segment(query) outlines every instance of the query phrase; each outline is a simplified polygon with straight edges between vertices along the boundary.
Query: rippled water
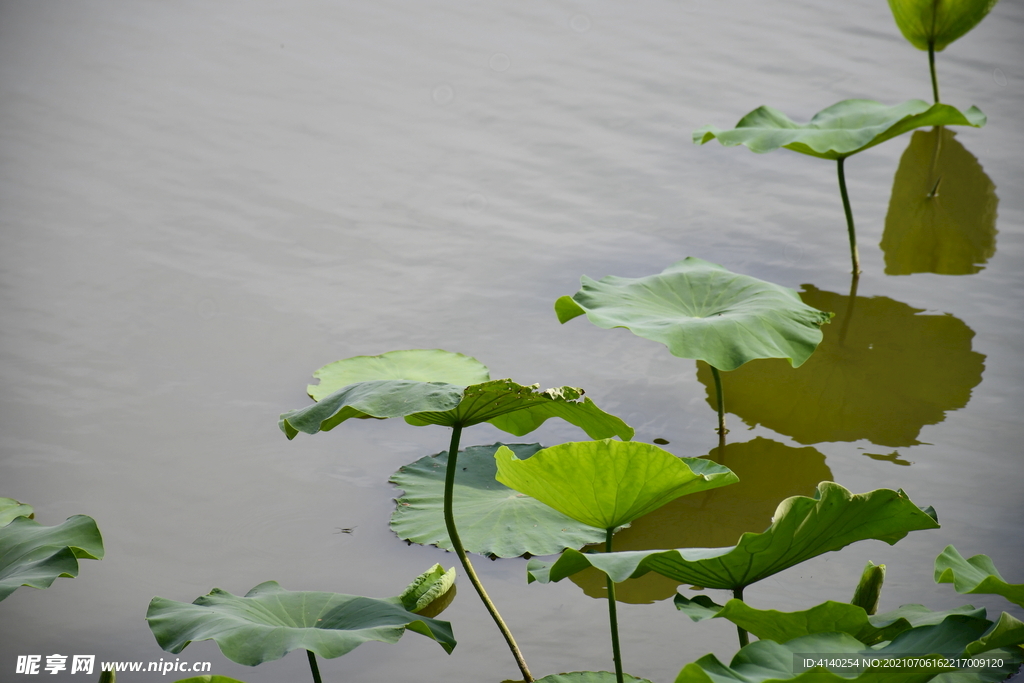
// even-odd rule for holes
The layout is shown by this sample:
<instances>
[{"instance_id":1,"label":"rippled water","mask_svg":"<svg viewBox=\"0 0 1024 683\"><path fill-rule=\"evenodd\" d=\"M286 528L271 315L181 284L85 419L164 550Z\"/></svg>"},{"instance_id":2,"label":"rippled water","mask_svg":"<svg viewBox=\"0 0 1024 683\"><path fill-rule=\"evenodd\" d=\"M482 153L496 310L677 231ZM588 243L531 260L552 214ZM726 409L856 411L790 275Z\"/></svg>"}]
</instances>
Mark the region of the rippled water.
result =
<instances>
[{"instance_id":1,"label":"rippled water","mask_svg":"<svg viewBox=\"0 0 1024 683\"><path fill-rule=\"evenodd\" d=\"M444 348L478 357L496 377L577 387L636 427L640 439L666 438L677 455L705 456L717 443L702 372L654 343L578 320L560 327L550 308L558 296L576 291L579 275L645 276L689 255L799 290L837 310L820 361L845 370L841 402L811 401L820 414L809 421L796 404L817 390L794 385L776 394L771 368L749 367L751 394L736 398L731 437L753 479L765 482L737 523L764 527L778 498L811 491L821 474L857 492L895 486L938 511L942 530L914 533L894 547L868 541L786 571L747 590L754 606L793 609L849 596L867 559L890 566L881 609L917 601L935 608L971 603L1024 616L999 598L960 595L931 581L931 561L950 542L967 555L988 553L1010 582L1024 581L1021 520L1022 294L1024 137L1019 125L1024 96L1024 5L1005 0L980 26L937 57L944 102L987 112L986 128L956 130L955 141L991 181L963 180L988 199L994 230L977 228L977 258L941 269L880 250L895 179L923 183L900 165L912 138L903 135L846 163L864 270L851 310L845 223L831 163L783 151L765 155L690 142L691 131L708 123L726 128L756 106L770 103L800 121L841 98L866 97L888 103L930 96L926 55L904 43L885 4L722 0L631 4L604 2L176 2L84 0L73 4L0 2L0 340L0 494L31 503L45 525L78 513L93 515L104 534L108 556L44 591L21 588L1 604L0 677L10 677L17 654L94 653L99 659L154 660L164 657L143 620L153 595L188 602L216 586L239 594L270 578L291 589L389 596L434 562L456 564L454 556L397 541L387 526L396 491L386 480L399 466L446 447L448 432L390 422L359 423L288 443L277 429L278 413L306 405L310 372L331 360L404 348ZM611 668L603 603L572 582L527 586L522 560L478 561L479 570L537 673ZM392 647L373 642L321 666L326 679L352 681L503 680L519 673L482 608L466 589L446 613L460 642L452 657L414 633ZM624 600L620 614L626 670L661 682L707 651L726 659L735 649L731 624L691 623L664 600L674 588L622 588ZM180 655L251 683L307 679L306 661L297 653L253 669L229 663L211 641L194 643ZM721 524L672 507L653 526L707 528L707 544L731 542ZM550 445L582 436L565 423L546 425L527 439ZM465 433L466 446L511 439L488 425Z\"/></svg>"}]
</instances>

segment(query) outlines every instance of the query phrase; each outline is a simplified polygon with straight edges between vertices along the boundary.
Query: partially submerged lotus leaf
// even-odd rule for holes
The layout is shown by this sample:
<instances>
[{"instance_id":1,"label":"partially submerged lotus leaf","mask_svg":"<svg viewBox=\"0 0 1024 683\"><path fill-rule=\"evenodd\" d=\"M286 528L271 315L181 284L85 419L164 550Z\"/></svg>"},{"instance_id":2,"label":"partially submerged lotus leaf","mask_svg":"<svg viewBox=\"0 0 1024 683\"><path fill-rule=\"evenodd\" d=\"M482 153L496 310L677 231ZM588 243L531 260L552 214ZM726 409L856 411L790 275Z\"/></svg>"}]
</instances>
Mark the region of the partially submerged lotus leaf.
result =
<instances>
[{"instance_id":1,"label":"partially submerged lotus leaf","mask_svg":"<svg viewBox=\"0 0 1024 683\"><path fill-rule=\"evenodd\" d=\"M435 565L415 579L398 598L402 606L407 610L414 613L420 613L437 600L441 598L455 586L456 571L454 566L446 572L440 564Z\"/></svg>"},{"instance_id":2,"label":"partially submerged lotus leaf","mask_svg":"<svg viewBox=\"0 0 1024 683\"><path fill-rule=\"evenodd\" d=\"M0 498L0 527L5 526L18 517L26 517L30 519L34 519L34 511L31 506L10 498Z\"/></svg>"},{"instance_id":3,"label":"partially submerged lotus leaf","mask_svg":"<svg viewBox=\"0 0 1024 683\"><path fill-rule=\"evenodd\" d=\"M618 582L654 571L676 581L712 588L737 590L821 554L839 549L859 540L878 539L892 545L914 530L939 528L934 511L917 507L902 490L881 489L863 494L853 494L834 482L821 482L814 497L797 496L786 499L777 508L772 525L762 533L744 533L736 546L725 548L696 548L660 551L639 551L587 554L567 549L554 563L531 560L528 566L528 581L558 581L590 566L596 567Z\"/></svg>"},{"instance_id":4,"label":"partially submerged lotus leaf","mask_svg":"<svg viewBox=\"0 0 1024 683\"><path fill-rule=\"evenodd\" d=\"M103 540L95 522L90 516L74 515L58 526L45 527L26 516L18 516L0 529L0 600L4 599L22 585L40 589L48 588L57 577L76 577L79 571L78 559L102 559L104 555Z\"/></svg>"},{"instance_id":5,"label":"partially submerged lotus leaf","mask_svg":"<svg viewBox=\"0 0 1024 683\"><path fill-rule=\"evenodd\" d=\"M959 671L954 666L940 666L966 652L968 646L988 630L992 622L986 619L954 614L947 617L939 624L919 627L903 632L885 646L872 648L848 634L839 632L812 634L781 644L771 640L760 640L742 648L727 666L711 654L683 667L675 683L765 683L769 682L816 683L924 683L933 679L952 681L1001 681L1020 666L1022 652L1018 649L992 650L994 660L1001 660L1002 666L985 669L982 677L937 679L942 673ZM836 662L852 660L905 660L860 670L846 666L833 672L826 666L802 666L808 658ZM966 667L960 670L976 676L977 667L971 668L970 660L961 660Z\"/></svg>"},{"instance_id":6,"label":"partially submerged lotus leaf","mask_svg":"<svg viewBox=\"0 0 1024 683\"><path fill-rule=\"evenodd\" d=\"M585 276L581 278L582 288L571 297L562 296L554 306L561 323L583 314L594 324L605 329L624 327L637 335L666 345L671 353L678 357L702 360L721 370L732 370L751 360L759 358L785 358L795 367L801 365L812 353L822 338L821 325L828 322L832 315L806 306L794 290L748 276L733 273L718 265L691 256L670 266L659 274L636 279L611 276L595 281Z\"/></svg>"},{"instance_id":7,"label":"partially submerged lotus leaf","mask_svg":"<svg viewBox=\"0 0 1024 683\"><path fill-rule=\"evenodd\" d=\"M681 496L735 483L739 480L729 469L711 461L695 458L680 458L654 445L636 442L606 440L567 443L542 450L524 461L504 446L495 453L498 481L538 500L580 522L597 528L610 529L626 524Z\"/></svg>"},{"instance_id":8,"label":"partially submerged lotus leaf","mask_svg":"<svg viewBox=\"0 0 1024 683\"><path fill-rule=\"evenodd\" d=\"M936 51L942 51L948 45L967 33L983 19L995 5L998 0L889 0L889 5L897 25L904 37L918 49L927 51L931 44Z\"/></svg>"},{"instance_id":9,"label":"partially submerged lotus leaf","mask_svg":"<svg viewBox=\"0 0 1024 683\"><path fill-rule=\"evenodd\" d=\"M581 524L535 499L512 490L496 480L495 452L505 445L497 443L489 446L473 446L459 452L455 478L453 511L460 538L467 551L495 557L517 557L528 553L532 555L553 555L567 548L580 548L588 544L605 541L604 530ZM448 551L452 548L443 517L443 492L448 453L442 452L403 466L389 480L406 492L396 500L396 509L391 518L391 528L400 538L417 543L435 545ZM541 449L540 444L508 444L508 448L521 458L528 458Z\"/></svg>"},{"instance_id":10,"label":"partially submerged lotus leaf","mask_svg":"<svg viewBox=\"0 0 1024 683\"><path fill-rule=\"evenodd\" d=\"M294 649L305 649L328 659L342 656L362 643L374 640L389 643L397 642L407 629L433 639L450 653L456 644L449 623L414 614L403 608L398 598L384 600L335 593L285 590L275 581L268 581L255 587L242 598L217 588L188 605L158 597L151 600L146 619L161 649L178 654L192 641L214 639L227 659L250 666L278 659Z\"/></svg>"},{"instance_id":11,"label":"partially submerged lotus leaf","mask_svg":"<svg viewBox=\"0 0 1024 683\"><path fill-rule=\"evenodd\" d=\"M1024 606L1024 584L1010 584L1005 581L987 555L975 555L965 560L953 545L948 545L935 561L934 576L936 583L953 583L956 592L963 594L998 594L1020 606Z\"/></svg>"},{"instance_id":12,"label":"partially submerged lotus leaf","mask_svg":"<svg viewBox=\"0 0 1024 683\"><path fill-rule=\"evenodd\" d=\"M963 125L981 128L986 122L986 116L974 106L963 112L947 104L929 104L922 100L911 100L895 106L887 106L875 101L860 99L852 99L839 102L815 114L808 124L797 124L773 107L763 106L747 114L730 131L708 126L693 132L693 142L703 145L716 137L723 146L743 145L757 153L765 153L783 148L820 158L835 160L842 159L915 129L930 126Z\"/></svg>"},{"instance_id":13,"label":"partially submerged lotus leaf","mask_svg":"<svg viewBox=\"0 0 1024 683\"><path fill-rule=\"evenodd\" d=\"M903 605L899 609L879 615L870 616L862 607L847 603L828 601L806 610L791 612L755 609L740 600L731 599L724 606L718 605L702 595L689 599L677 594L674 600L676 607L696 622L711 618L725 618L760 639L784 643L797 638L819 633L840 632L848 634L867 645L891 640L901 633L917 627L938 624L953 614L982 619L986 618L986 610L968 605L953 609L934 612L920 605Z\"/></svg>"}]
</instances>

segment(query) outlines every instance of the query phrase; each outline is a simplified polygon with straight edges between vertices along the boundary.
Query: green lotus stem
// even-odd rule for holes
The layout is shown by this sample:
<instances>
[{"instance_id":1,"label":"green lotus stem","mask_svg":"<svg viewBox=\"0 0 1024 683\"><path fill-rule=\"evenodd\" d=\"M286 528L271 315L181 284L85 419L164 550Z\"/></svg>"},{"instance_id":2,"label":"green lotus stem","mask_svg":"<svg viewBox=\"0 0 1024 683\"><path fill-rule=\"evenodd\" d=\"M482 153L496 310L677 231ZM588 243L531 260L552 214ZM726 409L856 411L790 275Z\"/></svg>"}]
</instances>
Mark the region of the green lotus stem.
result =
<instances>
[{"instance_id":1,"label":"green lotus stem","mask_svg":"<svg viewBox=\"0 0 1024 683\"><path fill-rule=\"evenodd\" d=\"M322 683L322 681L314 653L307 649L307 654L310 667L314 681L314 683Z\"/></svg>"},{"instance_id":2,"label":"green lotus stem","mask_svg":"<svg viewBox=\"0 0 1024 683\"><path fill-rule=\"evenodd\" d=\"M613 655L615 666L617 683L623 683L624 679L621 661L621 657L617 623L615 585L611 577L606 574L606 581L609 605L609 617L612 643ZM612 537L614 528L608 528L606 531L606 537L605 552L608 553L612 552Z\"/></svg>"},{"instance_id":3,"label":"green lotus stem","mask_svg":"<svg viewBox=\"0 0 1024 683\"><path fill-rule=\"evenodd\" d=\"M940 103L939 89L937 79L935 64L935 60L934 41L929 41L929 62L934 100L936 104Z\"/></svg>"},{"instance_id":4,"label":"green lotus stem","mask_svg":"<svg viewBox=\"0 0 1024 683\"><path fill-rule=\"evenodd\" d=\"M713 366L710 366L712 371L716 389L717 400L718 422L719 446L723 454L725 446L725 435L727 431L725 424L724 395L719 370Z\"/></svg>"},{"instance_id":5,"label":"green lotus stem","mask_svg":"<svg viewBox=\"0 0 1024 683\"><path fill-rule=\"evenodd\" d=\"M740 645L741 648L749 644L749 636L747 631L741 627L737 625L738 636ZM733 590L733 595L735 599L743 601L743 587L738 587Z\"/></svg>"},{"instance_id":6,"label":"green lotus stem","mask_svg":"<svg viewBox=\"0 0 1024 683\"><path fill-rule=\"evenodd\" d=\"M448 456L445 480L444 499L444 515L446 528L453 547L465 572L506 641L524 677L524 683L532 683L534 679L511 632L488 595L474 569L462 544L455 525L453 509L454 482L455 478L459 443L462 429L462 425L454 425Z\"/></svg>"},{"instance_id":7,"label":"green lotus stem","mask_svg":"<svg viewBox=\"0 0 1024 683\"><path fill-rule=\"evenodd\" d=\"M845 157L841 157L837 160L838 176L842 199L847 222L853 268L853 272L855 275L861 272L859 264L859 254L857 248L854 221L847 191L844 170L844 165Z\"/></svg>"}]
</instances>

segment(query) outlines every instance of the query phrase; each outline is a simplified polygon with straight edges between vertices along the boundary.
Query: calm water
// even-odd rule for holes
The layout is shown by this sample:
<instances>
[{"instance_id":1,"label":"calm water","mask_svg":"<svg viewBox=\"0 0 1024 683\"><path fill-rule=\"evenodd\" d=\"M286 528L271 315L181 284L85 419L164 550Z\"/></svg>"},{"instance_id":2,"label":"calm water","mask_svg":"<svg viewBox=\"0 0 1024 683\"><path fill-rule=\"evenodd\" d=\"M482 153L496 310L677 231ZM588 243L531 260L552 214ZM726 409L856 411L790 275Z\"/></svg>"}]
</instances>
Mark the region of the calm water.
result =
<instances>
[{"instance_id":1,"label":"calm water","mask_svg":"<svg viewBox=\"0 0 1024 683\"><path fill-rule=\"evenodd\" d=\"M1024 581L1021 484L1024 210L1021 111L1024 101L1024 4L1004 0L979 27L937 57L943 100L963 108L975 103L989 115L987 128L957 130L955 140L992 186L972 173L996 228L980 235L980 273L899 275L880 248L896 175L911 135L869 150L846 163L864 270L852 308L844 221L832 163L783 151L765 155L690 142L691 131L710 123L726 128L759 104L771 104L800 121L837 100L863 96L890 104L930 96L926 55L904 43L884 2L693 1L644 3L556 2L179 2L0 2L0 340L0 494L31 503L45 525L78 513L94 516L104 535L108 556L44 591L21 588L1 604L0 679L11 678L17 654L92 653L100 659L157 660L163 657L143 618L154 595L188 602L216 587L240 594L271 578L289 589L390 596L434 562L456 565L453 554L399 542L387 527L396 491L386 480L399 466L446 447L448 432L394 421L345 425L332 433L287 442L277 428L278 413L308 404L304 388L314 369L335 359L405 348L444 348L478 357L496 377L585 388L598 404L634 425L641 440L664 437L678 456L705 456L717 442L702 373L656 344L578 320L560 327L550 307L558 296L576 291L579 275L646 276L690 255L794 288L838 313L819 355L839 379L809 388L751 365L748 383L737 373L731 438L751 479L743 499L701 519L678 507L651 523L678 544L729 545L738 530L762 530L778 501L830 477L855 492L902 486L917 504L935 506L943 529L913 534L895 546L868 541L781 573L746 591L754 606L793 610L849 596L867 559L889 565L882 610L915 601L939 609L969 603L1024 616L1000 598L960 595L931 581L932 559L950 542L966 555L988 553L1010 582ZM536 674L611 668L603 600L587 579L527 587L523 560L476 562ZM460 643L452 656L413 633L394 646L372 643L321 666L327 681L502 681L519 673L468 584L446 614ZM691 623L666 601L676 587L655 582L620 589L625 669L656 681L672 681L683 664L710 652L731 657L736 634L730 623ZM191 644L180 656L251 683L309 679L301 653L252 669L231 663L208 641ZM565 423L546 425L525 440L551 445L583 436ZM465 446L513 439L485 424L466 431ZM634 548L656 541L631 530Z\"/></svg>"}]
</instances>

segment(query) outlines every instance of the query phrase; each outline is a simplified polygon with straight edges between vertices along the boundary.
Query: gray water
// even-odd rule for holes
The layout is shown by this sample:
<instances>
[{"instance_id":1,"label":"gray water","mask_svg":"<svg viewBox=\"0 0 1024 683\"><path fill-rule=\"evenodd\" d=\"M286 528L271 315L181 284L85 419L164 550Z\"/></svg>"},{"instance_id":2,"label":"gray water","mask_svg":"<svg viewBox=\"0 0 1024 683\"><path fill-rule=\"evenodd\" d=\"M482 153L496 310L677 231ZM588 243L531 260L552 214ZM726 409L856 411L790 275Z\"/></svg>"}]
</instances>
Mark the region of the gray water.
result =
<instances>
[{"instance_id":1,"label":"gray water","mask_svg":"<svg viewBox=\"0 0 1024 683\"><path fill-rule=\"evenodd\" d=\"M850 257L832 163L780 150L770 154L691 143L691 131L708 123L727 128L758 105L771 104L801 122L835 101L862 96L890 104L931 95L926 55L903 41L884 2L685 1L632 4L605 2L175 2L0 2L0 373L0 494L32 504L43 525L88 513L103 531L107 557L41 591L22 587L0 605L0 680L12 680L18 654L95 654L98 660L173 660L158 647L143 618L154 595L188 603L217 586L238 595L271 578L287 588L390 597L434 562L455 565L454 555L401 542L387 528L397 490L386 482L396 468L447 446L447 430L373 421L287 442L276 426L279 413L306 405L311 371L332 360L405 348L442 348L475 356L498 378L583 387L598 404L681 456L705 456L715 445L714 414L693 364L623 330L603 331L580 319L560 327L551 303L577 289L580 275L642 277L690 255L799 290L848 294ZM1024 4L1003 0L983 23L937 57L943 100L961 108L976 104L990 117L985 129L958 129L956 139L982 166L998 196L995 250L976 274L887 276L880 246L894 176L910 135L869 150L846 162L864 269L857 296L956 320L977 370L953 402L939 403L894 447L887 438L842 436L809 445L768 425L730 415L733 443L767 439L787 447L817 449L815 467L854 492L902 487L917 504L935 506L942 529L912 534L893 547L870 540L788 570L747 589L747 602L761 608L796 609L849 596L867 559L889 565L881 610L912 602L938 609L969 603L1024 617L1024 611L995 596L961 596L931 580L933 558L949 543L966 555L988 553L1010 582L1024 582L1021 484L1024 210L1021 115L1024 97ZM537 674L612 668L603 603L572 582L526 585L524 560L475 563ZM519 675L496 630L465 582L446 613L460 643L451 656L415 633L395 645L371 643L320 665L326 681L499 681ZM670 682L684 664L712 651L726 661L737 648L730 623L692 623L661 598L654 604L623 603L619 614L626 671ZM231 663L207 640L178 655L250 683L310 679L301 652L252 669ZM552 445L584 436L566 423L546 425L522 440ZM890 333L886 342L909 360L930 353L930 340ZM466 431L464 445L515 440L485 424ZM925 398L945 383L942 355L924 374ZM122 681L176 680L174 675L123 674ZM810 495L814 482L794 470L794 485Z\"/></svg>"}]
</instances>

